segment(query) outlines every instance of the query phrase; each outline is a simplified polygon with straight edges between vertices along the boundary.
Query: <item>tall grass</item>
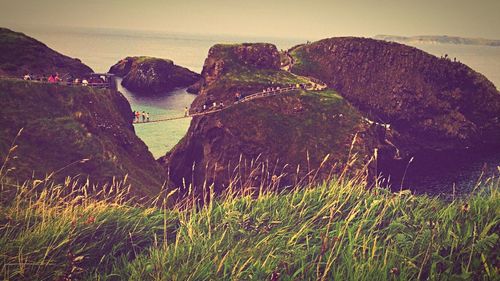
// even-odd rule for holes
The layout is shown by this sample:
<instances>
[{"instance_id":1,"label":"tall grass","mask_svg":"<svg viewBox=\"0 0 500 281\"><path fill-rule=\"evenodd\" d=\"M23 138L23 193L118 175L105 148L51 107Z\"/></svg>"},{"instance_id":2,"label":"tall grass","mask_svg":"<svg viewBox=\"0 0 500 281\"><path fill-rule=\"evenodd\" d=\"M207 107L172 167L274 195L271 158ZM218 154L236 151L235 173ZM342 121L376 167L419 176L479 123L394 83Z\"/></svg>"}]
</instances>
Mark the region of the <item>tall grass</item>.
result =
<instances>
[{"instance_id":1,"label":"tall grass","mask_svg":"<svg viewBox=\"0 0 500 281\"><path fill-rule=\"evenodd\" d=\"M249 192L229 188L222 196L215 196L213 186L208 186L204 192L208 198L203 205L196 204L195 197L188 196L176 205L167 207L168 198L176 191L166 191L148 203L140 203L129 196L126 180L99 187L69 179L61 184L52 183L50 179L29 181L23 184L12 183L8 177L1 175L0 212L0 278L7 280L415 280L499 280L499 241L500 221L499 178L490 178L480 183L475 193L448 201L433 197L412 195L409 191L394 193L379 187L367 189L362 177L354 178L343 175L318 184L299 185L278 193L275 186L280 177L268 175L260 187L248 186ZM246 186L240 177L236 186Z\"/></svg>"},{"instance_id":2,"label":"tall grass","mask_svg":"<svg viewBox=\"0 0 500 281\"><path fill-rule=\"evenodd\" d=\"M112 193L105 199L86 193L87 184L79 185L68 180L65 185L51 185L38 193L26 184L19 186L13 199L1 205L0 220L0 276L6 280L73 280L77 279L102 280L338 280L484 279L489 281L498 278L498 236L500 215L498 187L499 179L491 179L484 183L480 193L449 202L425 196L415 196L407 192L393 193L380 188L367 189L357 182L346 180L333 180L318 186L281 194L263 192L257 198L250 196L232 196L211 200L204 207L182 208L168 208L139 206L123 199L124 193ZM63 194L64 188L73 190Z\"/></svg>"}]
</instances>

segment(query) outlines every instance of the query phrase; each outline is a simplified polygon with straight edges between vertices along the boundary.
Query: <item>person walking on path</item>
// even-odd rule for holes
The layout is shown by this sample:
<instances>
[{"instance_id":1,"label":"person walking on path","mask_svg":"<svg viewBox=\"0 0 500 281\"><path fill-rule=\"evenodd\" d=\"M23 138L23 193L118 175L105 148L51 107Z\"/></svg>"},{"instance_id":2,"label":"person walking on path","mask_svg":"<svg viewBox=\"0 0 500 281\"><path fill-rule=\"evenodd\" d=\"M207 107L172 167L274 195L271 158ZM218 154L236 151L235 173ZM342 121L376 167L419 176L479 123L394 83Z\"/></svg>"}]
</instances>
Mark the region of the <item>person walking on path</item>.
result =
<instances>
[{"instance_id":1,"label":"person walking on path","mask_svg":"<svg viewBox=\"0 0 500 281\"><path fill-rule=\"evenodd\" d=\"M184 109L184 117L188 117L189 115L189 111L187 105Z\"/></svg>"},{"instance_id":2,"label":"person walking on path","mask_svg":"<svg viewBox=\"0 0 500 281\"><path fill-rule=\"evenodd\" d=\"M146 114L144 110L142 113L142 122L145 122L146 118Z\"/></svg>"},{"instance_id":3,"label":"person walking on path","mask_svg":"<svg viewBox=\"0 0 500 281\"><path fill-rule=\"evenodd\" d=\"M58 73L56 73L54 77L55 84L56 83L58 83L62 81L62 79L60 78Z\"/></svg>"}]
</instances>

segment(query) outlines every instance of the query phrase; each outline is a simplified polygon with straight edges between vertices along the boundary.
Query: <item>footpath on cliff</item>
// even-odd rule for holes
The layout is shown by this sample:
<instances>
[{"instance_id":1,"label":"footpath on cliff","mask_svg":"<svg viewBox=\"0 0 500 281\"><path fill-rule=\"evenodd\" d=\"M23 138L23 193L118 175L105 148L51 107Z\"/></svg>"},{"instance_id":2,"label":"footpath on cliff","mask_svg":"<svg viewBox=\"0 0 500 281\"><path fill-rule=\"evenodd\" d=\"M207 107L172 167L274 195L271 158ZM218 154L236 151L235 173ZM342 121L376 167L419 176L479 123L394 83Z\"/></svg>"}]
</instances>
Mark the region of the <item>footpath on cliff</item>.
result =
<instances>
[{"instance_id":1,"label":"footpath on cliff","mask_svg":"<svg viewBox=\"0 0 500 281\"><path fill-rule=\"evenodd\" d=\"M170 121L201 116L217 113L228 109L239 104L249 102L254 100L288 93L300 89L312 91L321 91L327 88L326 84L318 79L310 77L302 76L290 72L290 70L293 65L293 59L288 53L286 53L288 60L286 63L282 64L281 69L286 71L296 77L304 79L309 83L292 85L285 88L278 87L265 89L246 96L226 106L214 107L206 111L192 114L190 113L183 116L172 117L156 116L157 119L146 121L138 121L133 124L144 124L161 122Z\"/></svg>"}]
</instances>

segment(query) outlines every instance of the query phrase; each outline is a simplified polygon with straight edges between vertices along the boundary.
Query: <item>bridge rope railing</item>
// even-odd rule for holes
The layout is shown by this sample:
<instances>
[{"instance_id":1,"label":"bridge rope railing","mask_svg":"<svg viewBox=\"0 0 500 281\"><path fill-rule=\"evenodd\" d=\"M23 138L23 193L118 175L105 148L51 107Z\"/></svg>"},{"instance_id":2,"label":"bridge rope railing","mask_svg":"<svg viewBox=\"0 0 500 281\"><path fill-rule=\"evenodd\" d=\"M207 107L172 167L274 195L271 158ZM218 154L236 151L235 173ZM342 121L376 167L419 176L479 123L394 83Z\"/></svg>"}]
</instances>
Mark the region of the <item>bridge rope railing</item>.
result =
<instances>
[{"instance_id":1,"label":"bridge rope railing","mask_svg":"<svg viewBox=\"0 0 500 281\"><path fill-rule=\"evenodd\" d=\"M156 119L148 121L142 121L134 122L134 124L141 124L154 123L182 119L195 117L202 116L219 112L225 110L242 103L248 102L253 100L277 95L290 92L302 88L295 86L277 89L266 91L267 90L260 91L250 95L248 95L235 102L232 104L203 112L199 113L190 114L186 116L169 117ZM311 87L306 87L306 89L318 89L314 85Z\"/></svg>"}]
</instances>

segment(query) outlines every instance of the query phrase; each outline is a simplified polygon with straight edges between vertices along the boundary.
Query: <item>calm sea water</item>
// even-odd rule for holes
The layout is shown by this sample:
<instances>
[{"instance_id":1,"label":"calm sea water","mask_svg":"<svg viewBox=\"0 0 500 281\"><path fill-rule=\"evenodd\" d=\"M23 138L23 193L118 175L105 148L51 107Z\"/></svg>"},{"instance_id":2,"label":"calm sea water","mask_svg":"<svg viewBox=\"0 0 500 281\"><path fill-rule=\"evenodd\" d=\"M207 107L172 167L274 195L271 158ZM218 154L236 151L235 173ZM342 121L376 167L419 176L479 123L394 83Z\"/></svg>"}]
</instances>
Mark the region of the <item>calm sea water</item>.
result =
<instances>
[{"instance_id":1,"label":"calm sea water","mask_svg":"<svg viewBox=\"0 0 500 281\"><path fill-rule=\"evenodd\" d=\"M276 44L278 48L285 49L306 41L301 39L261 38L230 36L219 36L138 31L103 29L86 29L15 27L14 29L25 33L43 42L52 48L66 55L79 58L97 72L107 72L111 66L124 57L142 55L172 59L177 64L188 68L196 72L200 72L210 47L217 43L268 42ZM409 185L427 187L432 186L433 190L451 190L456 182L456 188L468 186L477 180L479 174L484 168L484 162L493 172L500 163L500 155L488 155L487 159L483 158L471 161L465 156L450 162L448 158L443 160L444 165L453 165L453 169L448 169L444 172L439 174L432 173L436 168L430 168L423 176L412 174L412 166L408 170L408 177ZM498 87L500 83L500 48L496 47L441 44L420 44L414 46L437 56L447 54L452 58L456 57L457 59L483 74ZM186 133L190 122L189 118L174 121L135 125L137 134L147 145L155 157L160 157L173 148ZM196 96L181 89L158 98L148 98L140 97L120 86L119 89L129 101L133 110L149 112L153 119L157 116L168 117L182 116L184 107L189 106Z\"/></svg>"}]
</instances>

